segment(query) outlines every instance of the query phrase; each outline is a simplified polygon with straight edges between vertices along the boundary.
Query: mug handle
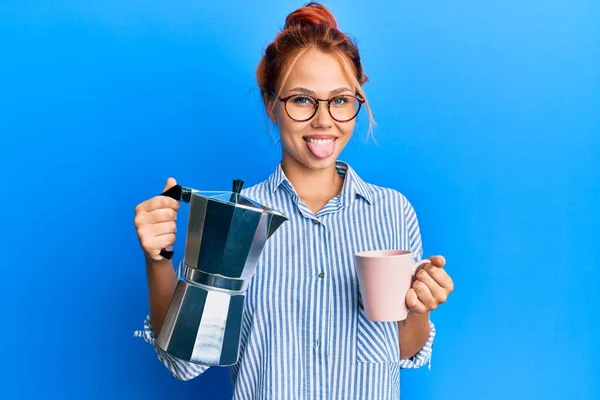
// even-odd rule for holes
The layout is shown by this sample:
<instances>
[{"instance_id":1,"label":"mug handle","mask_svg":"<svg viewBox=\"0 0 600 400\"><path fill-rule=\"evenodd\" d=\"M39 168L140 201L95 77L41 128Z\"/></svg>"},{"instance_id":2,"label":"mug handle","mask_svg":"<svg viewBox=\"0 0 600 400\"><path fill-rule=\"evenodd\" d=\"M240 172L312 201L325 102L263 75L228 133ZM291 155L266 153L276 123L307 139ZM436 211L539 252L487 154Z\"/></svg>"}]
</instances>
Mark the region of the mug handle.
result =
<instances>
[{"instance_id":1,"label":"mug handle","mask_svg":"<svg viewBox=\"0 0 600 400\"><path fill-rule=\"evenodd\" d=\"M168 189L160 194L165 196L170 197L178 201L190 202L191 194L191 189L182 186L178 184ZM174 252L173 250L167 250L165 248L161 249L159 254L163 257L168 260L172 259Z\"/></svg>"},{"instance_id":2,"label":"mug handle","mask_svg":"<svg viewBox=\"0 0 600 400\"><path fill-rule=\"evenodd\" d=\"M412 271L413 273L413 277L416 275L419 270L423 268L425 264L431 263L431 260L427 259L423 259L423 260L418 261L420 262L413 263L413 267Z\"/></svg>"},{"instance_id":3,"label":"mug handle","mask_svg":"<svg viewBox=\"0 0 600 400\"><path fill-rule=\"evenodd\" d=\"M428 259L423 259L417 262L413 262L412 266L412 270L411 285L412 287L412 283L416 280L416 274L423 268L425 264L431 263L432 262ZM405 327L406 324L406 317L402 322Z\"/></svg>"}]
</instances>

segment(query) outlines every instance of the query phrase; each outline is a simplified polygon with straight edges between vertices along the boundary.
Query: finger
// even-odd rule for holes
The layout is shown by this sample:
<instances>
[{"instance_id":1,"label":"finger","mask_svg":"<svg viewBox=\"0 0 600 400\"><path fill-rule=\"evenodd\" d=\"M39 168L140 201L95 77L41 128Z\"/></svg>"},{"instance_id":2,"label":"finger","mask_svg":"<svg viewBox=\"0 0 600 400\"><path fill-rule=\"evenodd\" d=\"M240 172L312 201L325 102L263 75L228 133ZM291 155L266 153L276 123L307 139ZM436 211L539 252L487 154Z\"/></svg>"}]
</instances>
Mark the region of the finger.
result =
<instances>
[{"instance_id":1,"label":"finger","mask_svg":"<svg viewBox=\"0 0 600 400\"><path fill-rule=\"evenodd\" d=\"M451 292L454 288L453 282L446 270L428 265L424 269L435 281L438 285L447 290Z\"/></svg>"},{"instance_id":2,"label":"finger","mask_svg":"<svg viewBox=\"0 0 600 400\"><path fill-rule=\"evenodd\" d=\"M419 301L425 305L428 310L434 310L438 304L431 292L426 284L419 280L417 280L413 283L413 287L418 297Z\"/></svg>"},{"instance_id":3,"label":"finger","mask_svg":"<svg viewBox=\"0 0 600 400\"><path fill-rule=\"evenodd\" d=\"M170 249L173 244L174 244L175 240L175 234L169 233L171 234L166 234L154 237L151 237L142 241L142 245L144 249L150 253L157 256L162 248Z\"/></svg>"},{"instance_id":4,"label":"finger","mask_svg":"<svg viewBox=\"0 0 600 400\"><path fill-rule=\"evenodd\" d=\"M428 288L431 294L435 300L438 304L444 303L447 299L448 291L439 285L431 276L426 270L421 270L417 275L417 279L425 284Z\"/></svg>"},{"instance_id":5,"label":"finger","mask_svg":"<svg viewBox=\"0 0 600 400\"><path fill-rule=\"evenodd\" d=\"M139 205L137 211L149 212L157 209L166 208L170 208L176 211L180 209L180 205L178 201L170 197L162 195L157 195Z\"/></svg>"},{"instance_id":6,"label":"finger","mask_svg":"<svg viewBox=\"0 0 600 400\"><path fill-rule=\"evenodd\" d=\"M139 238L143 242L143 246L147 248L151 247L150 241L154 238L162 235L175 234L177 229L176 224L173 220L168 222L164 222L153 224L147 224L137 229Z\"/></svg>"},{"instance_id":7,"label":"finger","mask_svg":"<svg viewBox=\"0 0 600 400\"><path fill-rule=\"evenodd\" d=\"M175 241L176 237L175 234L171 233L167 233L156 237L156 245L159 250L163 248L167 248L173 245Z\"/></svg>"},{"instance_id":8,"label":"finger","mask_svg":"<svg viewBox=\"0 0 600 400\"><path fill-rule=\"evenodd\" d=\"M146 212L137 215L134 220L137 226L144 224L154 224L162 222L175 221L177 220L177 212L170 208L163 208L159 209Z\"/></svg>"},{"instance_id":9,"label":"finger","mask_svg":"<svg viewBox=\"0 0 600 400\"><path fill-rule=\"evenodd\" d=\"M165 257L164 257L160 254L163 248L168 251L172 251L173 247L172 245L167 245L160 248L161 249L152 250L148 252L147 252L151 257L152 259L160 261L161 260L165 260Z\"/></svg>"},{"instance_id":10,"label":"finger","mask_svg":"<svg viewBox=\"0 0 600 400\"><path fill-rule=\"evenodd\" d=\"M412 288L408 290L406 297L406 304L407 306L412 312L421 314L427 312L428 310L426 306L419 300L418 296L413 288Z\"/></svg>"},{"instance_id":11,"label":"finger","mask_svg":"<svg viewBox=\"0 0 600 400\"><path fill-rule=\"evenodd\" d=\"M165 222L161 222L149 225L149 232L151 232L153 236L159 236L169 234L176 233L177 229L176 223L173 221L169 221Z\"/></svg>"},{"instance_id":12,"label":"finger","mask_svg":"<svg viewBox=\"0 0 600 400\"><path fill-rule=\"evenodd\" d=\"M175 240L175 233L166 233L159 235L146 235L141 237L140 240L143 248L147 250L153 250L160 249L173 244Z\"/></svg>"},{"instance_id":13,"label":"finger","mask_svg":"<svg viewBox=\"0 0 600 400\"><path fill-rule=\"evenodd\" d=\"M443 268L446 263L446 261L444 257L440 255L436 256L433 256L428 258L434 266L439 268Z\"/></svg>"},{"instance_id":14,"label":"finger","mask_svg":"<svg viewBox=\"0 0 600 400\"><path fill-rule=\"evenodd\" d=\"M164 192L177 184L177 183L174 177L169 177L166 182L165 186L162 191L163 192Z\"/></svg>"}]
</instances>

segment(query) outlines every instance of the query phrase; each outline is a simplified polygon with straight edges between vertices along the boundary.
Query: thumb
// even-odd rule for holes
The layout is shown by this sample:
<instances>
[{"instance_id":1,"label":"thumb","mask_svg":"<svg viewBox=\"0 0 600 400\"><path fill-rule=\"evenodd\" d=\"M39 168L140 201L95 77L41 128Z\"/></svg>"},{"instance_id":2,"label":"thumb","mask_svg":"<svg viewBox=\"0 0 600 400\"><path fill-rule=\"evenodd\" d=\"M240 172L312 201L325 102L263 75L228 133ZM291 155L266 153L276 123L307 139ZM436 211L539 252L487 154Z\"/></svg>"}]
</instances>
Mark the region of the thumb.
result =
<instances>
[{"instance_id":1,"label":"thumb","mask_svg":"<svg viewBox=\"0 0 600 400\"><path fill-rule=\"evenodd\" d=\"M167 180L167 181L163 190L163 192L169 189L177 184L176 179L172 177L169 177Z\"/></svg>"}]
</instances>

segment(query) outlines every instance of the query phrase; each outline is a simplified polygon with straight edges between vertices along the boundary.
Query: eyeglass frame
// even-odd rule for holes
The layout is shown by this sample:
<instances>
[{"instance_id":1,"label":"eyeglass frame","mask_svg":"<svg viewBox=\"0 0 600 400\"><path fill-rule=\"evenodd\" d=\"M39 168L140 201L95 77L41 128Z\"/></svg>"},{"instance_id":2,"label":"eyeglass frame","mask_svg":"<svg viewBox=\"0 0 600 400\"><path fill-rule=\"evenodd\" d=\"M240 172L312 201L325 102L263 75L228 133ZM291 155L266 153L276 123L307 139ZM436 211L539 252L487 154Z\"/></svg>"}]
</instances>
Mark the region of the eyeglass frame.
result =
<instances>
[{"instance_id":1,"label":"eyeglass frame","mask_svg":"<svg viewBox=\"0 0 600 400\"><path fill-rule=\"evenodd\" d=\"M282 102L284 106L285 111L289 118L297 122L305 122L311 120L317 114L320 102L327 102L327 108L328 112L332 119L338 122L347 122L351 121L357 117L365 101L360 94L356 93L356 95L348 95L340 94L328 99L321 99L317 97L307 94L293 94L284 98L272 92L276 99ZM289 99L297 96L302 96L309 97L316 100L313 114L309 118L301 120L296 119L291 117L287 109L287 103ZM359 104L358 108L355 114L352 118L345 120L341 120L337 119L332 115L330 107L331 103L335 98L341 96L346 96L355 98Z\"/></svg>"}]
</instances>

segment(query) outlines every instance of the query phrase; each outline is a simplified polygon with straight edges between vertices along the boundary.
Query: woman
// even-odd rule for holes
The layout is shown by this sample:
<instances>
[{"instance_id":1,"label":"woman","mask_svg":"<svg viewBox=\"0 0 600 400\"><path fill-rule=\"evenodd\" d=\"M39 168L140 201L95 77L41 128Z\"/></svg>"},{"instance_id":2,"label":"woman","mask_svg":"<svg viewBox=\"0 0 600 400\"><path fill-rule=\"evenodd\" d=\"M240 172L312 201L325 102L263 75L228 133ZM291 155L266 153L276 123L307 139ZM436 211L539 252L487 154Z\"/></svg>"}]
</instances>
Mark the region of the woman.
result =
<instances>
[{"instance_id":1,"label":"woman","mask_svg":"<svg viewBox=\"0 0 600 400\"><path fill-rule=\"evenodd\" d=\"M358 249L401 248L413 250L416 260L422 257L421 239L415 212L408 200L399 192L364 182L350 166L337 158L352 135L356 116L363 107L371 113L362 86L366 81L357 47L337 26L333 15L322 5L311 3L289 14L284 28L267 49L257 69L257 78L269 117L278 126L282 147L282 161L267 180L243 190L243 194L286 214L290 219L267 242L247 292L239 362L230 368L234 384L234 398L287 399L323 398L363 399L399 398L399 368L419 368L430 360L435 329L429 318L429 312L445 301L454 286L445 270L443 257L432 257L405 297L411 311L404 324L371 322L366 319L360 298L353 256ZM151 307L142 336L151 344L159 331L177 281L172 262L159 256L160 249L174 244L177 202L165 196L158 196L140 203L136 208L135 225L145 254ZM177 360L155 347L159 358L176 378L188 380L201 375L208 367ZM169 178L163 191L177 183Z\"/></svg>"}]
</instances>

